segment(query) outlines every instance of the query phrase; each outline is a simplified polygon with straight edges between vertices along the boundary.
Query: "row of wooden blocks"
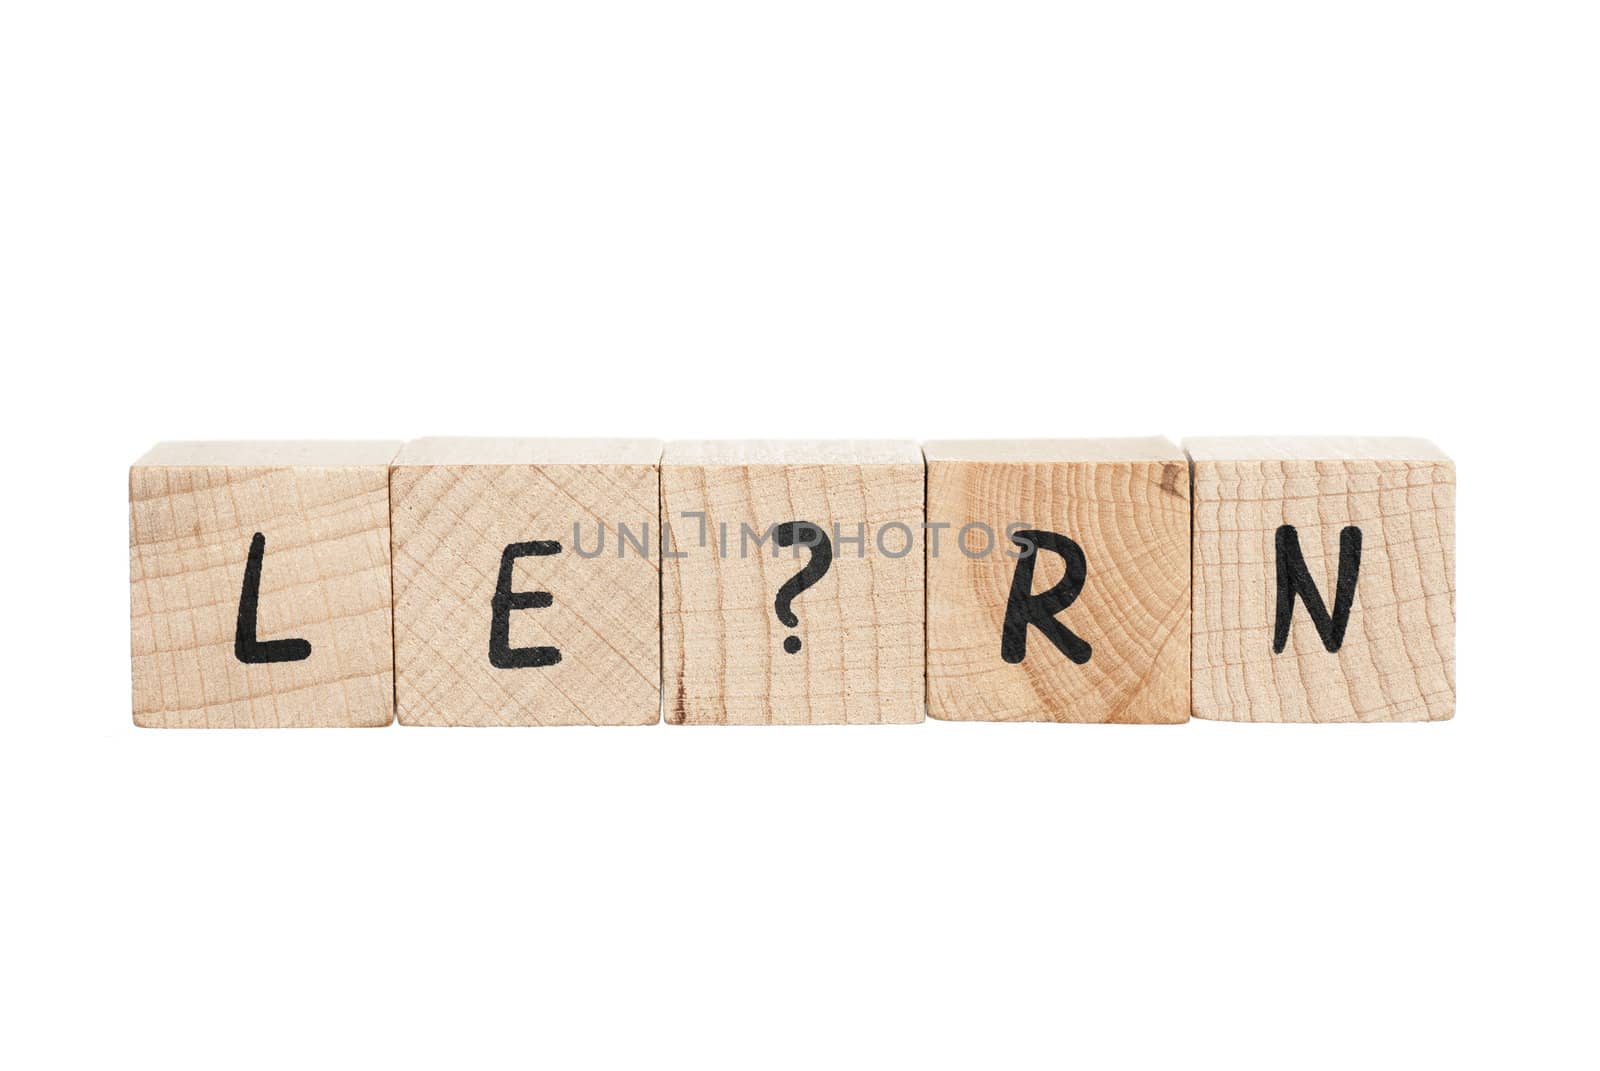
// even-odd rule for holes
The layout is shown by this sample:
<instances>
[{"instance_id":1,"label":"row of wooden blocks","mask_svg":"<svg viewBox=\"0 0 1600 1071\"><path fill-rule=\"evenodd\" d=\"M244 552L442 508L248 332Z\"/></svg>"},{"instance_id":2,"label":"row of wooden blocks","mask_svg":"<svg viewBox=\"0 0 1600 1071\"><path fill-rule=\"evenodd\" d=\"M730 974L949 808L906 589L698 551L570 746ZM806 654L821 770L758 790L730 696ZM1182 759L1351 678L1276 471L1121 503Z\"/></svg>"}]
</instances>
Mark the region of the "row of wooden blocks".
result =
<instances>
[{"instance_id":1,"label":"row of wooden blocks","mask_svg":"<svg viewBox=\"0 0 1600 1071\"><path fill-rule=\"evenodd\" d=\"M1177 445L1160 439L905 442L424 439L412 442L162 443L130 469L133 713L138 726L186 727L627 724L710 724L907 723L923 719L1095 722L1442 720L1454 713L1453 463L1433 445L1412 439L1203 438Z\"/></svg>"}]
</instances>

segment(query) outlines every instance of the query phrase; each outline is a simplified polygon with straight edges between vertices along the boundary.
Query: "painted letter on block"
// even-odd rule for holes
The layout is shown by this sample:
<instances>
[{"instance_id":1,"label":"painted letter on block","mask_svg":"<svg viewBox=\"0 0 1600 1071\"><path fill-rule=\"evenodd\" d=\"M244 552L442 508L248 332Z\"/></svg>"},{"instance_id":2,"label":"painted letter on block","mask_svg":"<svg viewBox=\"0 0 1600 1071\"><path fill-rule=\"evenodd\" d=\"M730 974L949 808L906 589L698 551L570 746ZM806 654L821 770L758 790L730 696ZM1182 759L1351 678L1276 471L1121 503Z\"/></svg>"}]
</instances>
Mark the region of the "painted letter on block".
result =
<instances>
[{"instance_id":1,"label":"painted letter on block","mask_svg":"<svg viewBox=\"0 0 1600 1071\"><path fill-rule=\"evenodd\" d=\"M136 725L163 727L381 726L393 719L388 467L399 443L311 442L160 443L130 469L130 559L132 594L133 708Z\"/></svg>"},{"instance_id":2,"label":"painted letter on block","mask_svg":"<svg viewBox=\"0 0 1600 1071\"><path fill-rule=\"evenodd\" d=\"M1166 723L1186 721L1189 713L1189 507L1186 463L1178 447L1165 439L928 442L928 700L930 717L953 720Z\"/></svg>"},{"instance_id":3,"label":"painted letter on block","mask_svg":"<svg viewBox=\"0 0 1600 1071\"><path fill-rule=\"evenodd\" d=\"M1217 720L1285 722L1444 720L1454 712L1454 467L1442 451L1422 440L1345 438L1189 439L1194 485L1194 715Z\"/></svg>"},{"instance_id":4,"label":"painted letter on block","mask_svg":"<svg viewBox=\"0 0 1600 1071\"><path fill-rule=\"evenodd\" d=\"M405 445L393 467L396 691L398 719L404 725L643 725L660 720L659 574L653 536L658 516L660 443L654 440L422 439Z\"/></svg>"}]
</instances>

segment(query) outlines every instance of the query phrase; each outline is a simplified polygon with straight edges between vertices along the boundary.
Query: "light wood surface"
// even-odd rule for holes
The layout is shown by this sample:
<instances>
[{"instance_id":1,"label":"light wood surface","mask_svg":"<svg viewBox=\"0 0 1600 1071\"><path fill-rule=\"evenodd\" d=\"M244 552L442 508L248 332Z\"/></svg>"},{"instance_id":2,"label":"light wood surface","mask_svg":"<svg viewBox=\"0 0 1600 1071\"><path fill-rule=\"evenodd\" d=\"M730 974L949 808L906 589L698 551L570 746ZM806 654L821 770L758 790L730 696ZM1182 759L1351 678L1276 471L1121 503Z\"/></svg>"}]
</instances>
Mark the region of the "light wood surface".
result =
<instances>
[{"instance_id":1,"label":"light wood surface","mask_svg":"<svg viewBox=\"0 0 1600 1071\"><path fill-rule=\"evenodd\" d=\"M155 727L379 726L391 723L393 700L387 465L400 443L162 443L129 469L133 714L136 725ZM255 533L263 535L255 622L259 640L300 639L310 644L309 658L257 665L240 661L235 648L247 565Z\"/></svg>"},{"instance_id":2,"label":"light wood surface","mask_svg":"<svg viewBox=\"0 0 1600 1071\"><path fill-rule=\"evenodd\" d=\"M935 440L922 444L927 461L998 463L1012 463L1033 465L1063 462L1150 462L1187 464L1182 452L1169 438L1149 437L1006 440Z\"/></svg>"},{"instance_id":3,"label":"light wood surface","mask_svg":"<svg viewBox=\"0 0 1600 1071\"><path fill-rule=\"evenodd\" d=\"M679 558L663 557L663 657L666 721L677 724L769 724L918 722L923 715L923 464L919 448L911 442L816 442L668 443L662 459L663 516ZM774 613L779 589L811 560L804 547L782 548L774 558L771 539L758 548L753 539L786 521L810 521L826 531L834 555L828 572L791 602L798 627L785 626ZM864 525L865 550L834 538L834 524L848 540ZM705 545L700 544L701 522L683 513L705 513ZM791 639L801 643L792 655L783 645ZM740 557L743 528L752 532ZM880 529L888 555L877 546Z\"/></svg>"},{"instance_id":4,"label":"light wood surface","mask_svg":"<svg viewBox=\"0 0 1600 1071\"><path fill-rule=\"evenodd\" d=\"M403 446L393 462L395 466L484 465L513 465L644 466L654 469L660 462L662 442L656 439L592 438L532 438L430 437L410 441Z\"/></svg>"},{"instance_id":5,"label":"light wood surface","mask_svg":"<svg viewBox=\"0 0 1600 1071\"><path fill-rule=\"evenodd\" d=\"M1420 439L1186 439L1194 485L1194 613L1193 684L1195 717L1221 720L1284 722L1444 720L1454 712L1454 467L1438 448ZM1278 583L1277 530L1292 525L1306 566L1326 608L1334 604L1344 528L1361 531L1360 561L1346 630L1339 648L1331 653L1302 600L1293 601L1285 649L1273 653Z\"/></svg>"},{"instance_id":6,"label":"light wood surface","mask_svg":"<svg viewBox=\"0 0 1600 1071\"><path fill-rule=\"evenodd\" d=\"M922 453L916 442L901 440L686 440L672 442L663 457L663 465L696 466L780 465L785 466L814 465L844 465L853 467L921 465Z\"/></svg>"},{"instance_id":7,"label":"light wood surface","mask_svg":"<svg viewBox=\"0 0 1600 1071\"><path fill-rule=\"evenodd\" d=\"M402 725L637 725L657 723L660 715L660 665L658 467L661 444L654 440L424 439L403 448L392 471L397 711ZM495 666L489 656L493 609L505 548L538 541L559 543L559 552L519 557L512 566L515 591L549 593L549 605L508 611L507 638L511 648L555 648L561 657L551 664ZM624 527L633 541L620 541Z\"/></svg>"},{"instance_id":8,"label":"light wood surface","mask_svg":"<svg viewBox=\"0 0 1600 1071\"><path fill-rule=\"evenodd\" d=\"M1347 460L1449 462L1449 458L1437 446L1425 439L1404 437L1272 436L1254 437L1197 437L1184 440L1184 446L1191 459L1209 461L1324 461Z\"/></svg>"},{"instance_id":9,"label":"light wood surface","mask_svg":"<svg viewBox=\"0 0 1600 1071\"><path fill-rule=\"evenodd\" d=\"M281 467L385 467L393 460L400 443L391 441L326 440L237 441L171 441L156 443L133 467L235 467L258 468Z\"/></svg>"},{"instance_id":10,"label":"light wood surface","mask_svg":"<svg viewBox=\"0 0 1600 1071\"><path fill-rule=\"evenodd\" d=\"M943 524L937 554L929 538L927 573L928 714L947 720L1171 723L1189 717L1189 486L1184 453L1168 439L1146 439L927 442L929 524ZM1007 526L1060 533L1080 546L1086 565L1082 590L1055 618L1092 648L1088 661L1078 665L1030 625L1024 659L1014 664L1002 659L1002 630L1021 548L1006 536ZM1063 557L1040 549L1030 591L1047 592L1067 571ZM968 531L965 553L957 542L962 526L979 522L995 535L991 546L982 529Z\"/></svg>"}]
</instances>

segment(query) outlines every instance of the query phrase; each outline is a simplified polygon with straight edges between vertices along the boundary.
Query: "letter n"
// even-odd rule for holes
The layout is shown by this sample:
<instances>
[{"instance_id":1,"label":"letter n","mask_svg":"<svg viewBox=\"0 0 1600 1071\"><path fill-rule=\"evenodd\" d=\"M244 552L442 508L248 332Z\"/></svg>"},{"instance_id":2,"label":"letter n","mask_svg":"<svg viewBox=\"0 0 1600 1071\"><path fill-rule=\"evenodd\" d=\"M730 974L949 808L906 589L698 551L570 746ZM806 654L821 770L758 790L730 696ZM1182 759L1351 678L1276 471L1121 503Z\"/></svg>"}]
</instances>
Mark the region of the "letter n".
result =
<instances>
[{"instance_id":1,"label":"letter n","mask_svg":"<svg viewBox=\"0 0 1600 1071\"><path fill-rule=\"evenodd\" d=\"M1295 596L1302 600L1326 650L1334 654L1341 649L1353 604L1361 560L1362 534L1360 527L1346 526L1341 530L1338 569L1332 614L1328 612L1307 566L1295 527L1284 523L1276 531L1276 609L1273 648L1275 655L1285 649L1289 635Z\"/></svg>"}]
</instances>

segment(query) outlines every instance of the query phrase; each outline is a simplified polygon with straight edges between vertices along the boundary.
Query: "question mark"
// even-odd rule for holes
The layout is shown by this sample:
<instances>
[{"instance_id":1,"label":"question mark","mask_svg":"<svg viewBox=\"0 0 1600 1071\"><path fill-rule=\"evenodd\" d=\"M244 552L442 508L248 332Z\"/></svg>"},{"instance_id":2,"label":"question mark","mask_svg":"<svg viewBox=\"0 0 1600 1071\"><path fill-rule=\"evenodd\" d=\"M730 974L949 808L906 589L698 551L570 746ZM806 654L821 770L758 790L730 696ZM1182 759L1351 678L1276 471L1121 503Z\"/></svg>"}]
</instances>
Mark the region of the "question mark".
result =
<instances>
[{"instance_id":1,"label":"question mark","mask_svg":"<svg viewBox=\"0 0 1600 1071\"><path fill-rule=\"evenodd\" d=\"M793 600L816 583L829 570L833 556L831 544L826 534L819 526L807 521L790 521L775 526L774 541L777 547L789 547L799 543L807 547L811 556L803 568L782 585L777 594L774 605L777 617L786 627L797 628L800 622L791 607ZM798 653L802 645L799 637L790 635L784 640L783 647L788 654Z\"/></svg>"}]
</instances>

